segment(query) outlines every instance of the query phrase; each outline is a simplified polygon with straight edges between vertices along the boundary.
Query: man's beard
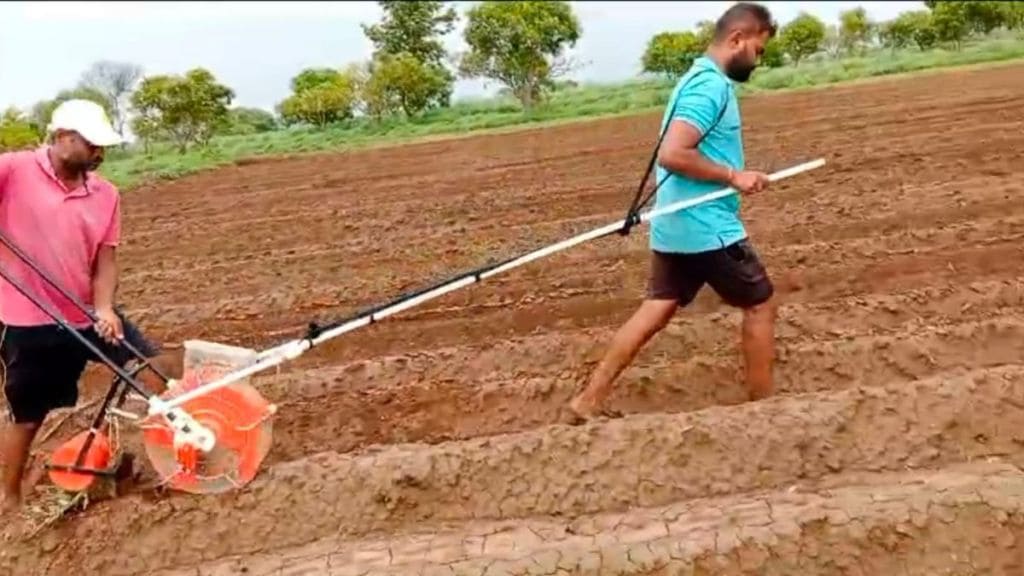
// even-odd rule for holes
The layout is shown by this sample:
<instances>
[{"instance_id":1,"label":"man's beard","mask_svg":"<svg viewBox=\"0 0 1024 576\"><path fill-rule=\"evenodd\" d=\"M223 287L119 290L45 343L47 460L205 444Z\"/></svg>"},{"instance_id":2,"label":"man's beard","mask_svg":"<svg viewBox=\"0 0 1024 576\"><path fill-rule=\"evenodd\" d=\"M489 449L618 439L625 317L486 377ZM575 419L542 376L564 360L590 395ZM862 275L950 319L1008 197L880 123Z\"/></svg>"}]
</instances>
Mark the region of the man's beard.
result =
<instances>
[{"instance_id":1,"label":"man's beard","mask_svg":"<svg viewBox=\"0 0 1024 576\"><path fill-rule=\"evenodd\" d=\"M728 77L737 82L743 83L748 81L756 67L756 64L748 64L743 62L738 59L732 59L726 66L725 72Z\"/></svg>"},{"instance_id":2,"label":"man's beard","mask_svg":"<svg viewBox=\"0 0 1024 576\"><path fill-rule=\"evenodd\" d=\"M75 175L75 177L86 178L90 172L94 172L102 162L101 160L86 160L88 161L76 162L65 162L64 167L70 173Z\"/></svg>"},{"instance_id":3,"label":"man's beard","mask_svg":"<svg viewBox=\"0 0 1024 576\"><path fill-rule=\"evenodd\" d=\"M67 163L69 169L73 170L79 174L84 175L88 172L95 171L103 162L103 158L98 158L96 159L89 159L76 162L71 162Z\"/></svg>"}]
</instances>

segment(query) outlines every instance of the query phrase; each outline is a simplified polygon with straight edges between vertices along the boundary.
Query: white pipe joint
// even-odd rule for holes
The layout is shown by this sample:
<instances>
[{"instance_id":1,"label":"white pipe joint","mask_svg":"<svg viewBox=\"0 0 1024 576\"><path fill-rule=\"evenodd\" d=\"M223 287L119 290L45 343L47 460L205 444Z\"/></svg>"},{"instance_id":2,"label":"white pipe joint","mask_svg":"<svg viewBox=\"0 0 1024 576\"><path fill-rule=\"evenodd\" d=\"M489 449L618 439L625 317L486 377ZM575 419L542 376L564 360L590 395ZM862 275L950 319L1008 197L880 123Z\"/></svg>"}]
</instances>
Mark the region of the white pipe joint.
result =
<instances>
[{"instance_id":1,"label":"white pipe joint","mask_svg":"<svg viewBox=\"0 0 1024 576\"><path fill-rule=\"evenodd\" d=\"M176 447L185 444L192 445L207 453L213 449L216 443L216 438L210 430L200 424L186 412L179 408L166 409L167 403L156 395L150 397L148 411L150 415L158 413L162 410L166 412L165 417L169 422L174 432L174 443Z\"/></svg>"}]
</instances>

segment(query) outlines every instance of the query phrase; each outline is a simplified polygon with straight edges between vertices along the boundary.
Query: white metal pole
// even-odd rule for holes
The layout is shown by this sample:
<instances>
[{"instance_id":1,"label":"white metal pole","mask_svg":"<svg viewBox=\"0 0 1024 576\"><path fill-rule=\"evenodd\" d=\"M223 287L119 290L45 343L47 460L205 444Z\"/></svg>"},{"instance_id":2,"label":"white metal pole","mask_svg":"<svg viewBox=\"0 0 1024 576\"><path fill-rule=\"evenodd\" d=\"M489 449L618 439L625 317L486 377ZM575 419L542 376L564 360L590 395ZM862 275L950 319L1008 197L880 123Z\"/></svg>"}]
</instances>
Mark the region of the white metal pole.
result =
<instances>
[{"instance_id":1,"label":"white metal pole","mask_svg":"<svg viewBox=\"0 0 1024 576\"><path fill-rule=\"evenodd\" d=\"M535 260L590 240L596 239L618 231L626 224L625 219L553 244L529 253L489 270L460 278L431 290L352 320L324 332L312 340L302 339L291 341L262 353L261 358L251 365L225 375L220 378L167 401L155 401L150 403L149 414L163 414L193 399L287 361L296 358L314 346L430 300ZM645 222L662 215L674 212L736 193L732 187L721 190L647 211L640 216L640 221ZM773 182L800 174L823 166L826 161L822 158L769 174L769 180Z\"/></svg>"}]
</instances>

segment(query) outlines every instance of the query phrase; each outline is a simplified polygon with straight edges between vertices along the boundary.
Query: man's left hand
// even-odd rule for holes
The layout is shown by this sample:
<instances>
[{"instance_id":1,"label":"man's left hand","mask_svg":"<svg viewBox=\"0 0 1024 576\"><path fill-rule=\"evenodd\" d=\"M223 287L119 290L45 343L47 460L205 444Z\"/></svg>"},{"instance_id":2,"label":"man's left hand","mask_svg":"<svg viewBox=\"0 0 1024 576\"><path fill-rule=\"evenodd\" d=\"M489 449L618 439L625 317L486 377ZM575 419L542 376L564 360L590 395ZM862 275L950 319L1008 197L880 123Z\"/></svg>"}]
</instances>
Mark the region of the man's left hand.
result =
<instances>
[{"instance_id":1,"label":"man's left hand","mask_svg":"<svg viewBox=\"0 0 1024 576\"><path fill-rule=\"evenodd\" d=\"M123 329L123 325L119 316L110 308L96 310L96 314L98 318L95 328L99 335L107 342L113 344L119 343L124 338Z\"/></svg>"}]
</instances>

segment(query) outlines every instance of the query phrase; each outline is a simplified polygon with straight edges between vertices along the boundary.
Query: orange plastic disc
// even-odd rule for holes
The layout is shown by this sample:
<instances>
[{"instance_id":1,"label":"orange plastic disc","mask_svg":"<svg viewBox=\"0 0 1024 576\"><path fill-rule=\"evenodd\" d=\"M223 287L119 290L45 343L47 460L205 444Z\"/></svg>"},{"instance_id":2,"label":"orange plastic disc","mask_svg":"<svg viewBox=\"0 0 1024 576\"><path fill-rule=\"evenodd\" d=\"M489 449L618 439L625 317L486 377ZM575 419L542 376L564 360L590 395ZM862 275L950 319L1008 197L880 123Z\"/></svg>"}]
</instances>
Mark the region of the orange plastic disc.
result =
<instances>
[{"instance_id":1,"label":"orange plastic disc","mask_svg":"<svg viewBox=\"0 0 1024 576\"><path fill-rule=\"evenodd\" d=\"M143 427L144 444L153 466L168 486L181 491L204 494L224 492L247 484L255 477L263 460L269 451L271 440L270 417L275 410L255 389L245 383L236 383L191 400L181 408L214 434L216 441L214 448L209 454L190 446L175 446L173 428L164 417L148 418ZM197 375L183 379L179 386L163 395L168 399L195 387L201 379Z\"/></svg>"},{"instance_id":2,"label":"orange plastic disc","mask_svg":"<svg viewBox=\"0 0 1024 576\"><path fill-rule=\"evenodd\" d=\"M105 470L110 466L111 452L109 441L105 435L97 432L92 440L91 444L82 461L81 467L96 470ZM74 466L90 432L87 430L80 433L57 448L51 455L50 464L58 466ZM65 490L75 492L87 489L97 477L92 474L50 469L47 473L54 484Z\"/></svg>"}]
</instances>

